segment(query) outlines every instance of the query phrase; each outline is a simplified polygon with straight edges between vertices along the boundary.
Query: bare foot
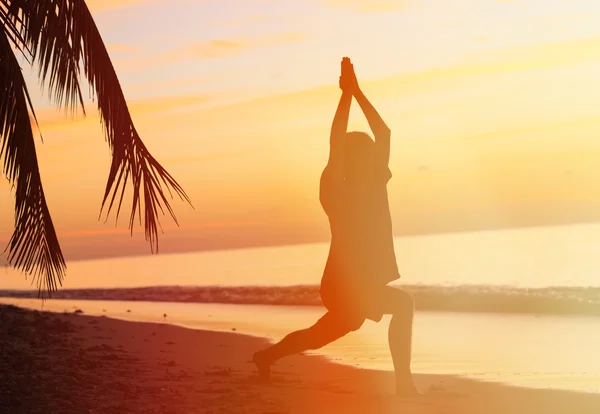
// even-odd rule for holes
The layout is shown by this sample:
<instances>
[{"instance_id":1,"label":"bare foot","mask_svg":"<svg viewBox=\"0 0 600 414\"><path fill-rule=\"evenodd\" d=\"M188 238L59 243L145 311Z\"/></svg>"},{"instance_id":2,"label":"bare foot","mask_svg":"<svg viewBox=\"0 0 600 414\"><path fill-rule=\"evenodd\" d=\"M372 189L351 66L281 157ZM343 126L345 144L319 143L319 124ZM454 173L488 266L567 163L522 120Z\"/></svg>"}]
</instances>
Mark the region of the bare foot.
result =
<instances>
[{"instance_id":1,"label":"bare foot","mask_svg":"<svg viewBox=\"0 0 600 414\"><path fill-rule=\"evenodd\" d=\"M398 384L396 387L396 393L399 397L406 398L418 398L423 396L424 394L419 391L415 385L411 381L406 383Z\"/></svg>"},{"instance_id":2,"label":"bare foot","mask_svg":"<svg viewBox=\"0 0 600 414\"><path fill-rule=\"evenodd\" d=\"M257 351L253 356L253 361L258 369L260 378L266 380L270 378L271 371L270 368L270 362L264 354L264 351Z\"/></svg>"}]
</instances>

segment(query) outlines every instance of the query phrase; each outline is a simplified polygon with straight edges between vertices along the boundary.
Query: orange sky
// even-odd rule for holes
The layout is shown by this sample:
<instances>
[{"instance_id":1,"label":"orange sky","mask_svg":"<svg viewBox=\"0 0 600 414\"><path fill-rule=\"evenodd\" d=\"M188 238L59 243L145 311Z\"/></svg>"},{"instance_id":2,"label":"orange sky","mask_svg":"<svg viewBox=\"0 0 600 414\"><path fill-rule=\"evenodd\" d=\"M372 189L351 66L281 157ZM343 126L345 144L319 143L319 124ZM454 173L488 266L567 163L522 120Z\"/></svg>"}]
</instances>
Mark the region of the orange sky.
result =
<instances>
[{"instance_id":1,"label":"orange sky","mask_svg":"<svg viewBox=\"0 0 600 414\"><path fill-rule=\"evenodd\" d=\"M138 130L152 152L187 191L196 209L175 201L180 228L165 218L162 252L260 244L289 243L328 238L328 225L318 203L318 179L328 155L328 132L339 94L336 84L341 56L351 56L363 89L393 130L391 167L394 177L388 187L396 234L559 223L599 219L600 205L597 178L600 174L600 84L596 79L600 69L600 5L590 0L565 2L477 0L421 1L230 0L224 1L89 1L118 72ZM133 239L127 235L126 218L115 227L113 217L106 223L97 220L109 166L109 152L92 102L87 104L88 118L65 119L38 91L34 73L27 71L45 143L38 142L38 156L48 202L67 259L150 252L139 228ZM12 231L13 194L5 180L0 182L0 207L0 243L6 243ZM350 122L352 130L369 128L354 104Z\"/></svg>"}]
</instances>

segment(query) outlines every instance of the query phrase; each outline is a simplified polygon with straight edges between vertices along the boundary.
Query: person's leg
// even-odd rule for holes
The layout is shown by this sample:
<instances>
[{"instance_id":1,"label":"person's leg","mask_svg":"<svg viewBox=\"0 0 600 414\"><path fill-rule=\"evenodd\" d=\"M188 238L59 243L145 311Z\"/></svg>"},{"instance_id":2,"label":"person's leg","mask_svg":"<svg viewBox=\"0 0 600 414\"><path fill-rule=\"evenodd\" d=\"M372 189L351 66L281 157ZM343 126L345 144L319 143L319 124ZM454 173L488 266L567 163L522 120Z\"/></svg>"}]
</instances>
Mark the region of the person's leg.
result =
<instances>
[{"instance_id":1,"label":"person's leg","mask_svg":"<svg viewBox=\"0 0 600 414\"><path fill-rule=\"evenodd\" d=\"M339 314L329 311L312 326L310 328L293 332L289 334L280 341L264 350L255 353L253 359L259 371L260 376L266 379L270 374L270 365L276 361L286 356L297 354L309 350L318 349L338 339L351 331L356 330L363 324L364 318L359 320L353 321L349 318Z\"/></svg>"},{"instance_id":2,"label":"person's leg","mask_svg":"<svg viewBox=\"0 0 600 414\"><path fill-rule=\"evenodd\" d=\"M377 297L378 303L384 313L392 315L388 333L388 339L396 376L396 390L399 395L414 395L419 393L412 381L411 365L412 332L414 309L414 301L411 295L403 290L387 286L377 293Z\"/></svg>"}]
</instances>

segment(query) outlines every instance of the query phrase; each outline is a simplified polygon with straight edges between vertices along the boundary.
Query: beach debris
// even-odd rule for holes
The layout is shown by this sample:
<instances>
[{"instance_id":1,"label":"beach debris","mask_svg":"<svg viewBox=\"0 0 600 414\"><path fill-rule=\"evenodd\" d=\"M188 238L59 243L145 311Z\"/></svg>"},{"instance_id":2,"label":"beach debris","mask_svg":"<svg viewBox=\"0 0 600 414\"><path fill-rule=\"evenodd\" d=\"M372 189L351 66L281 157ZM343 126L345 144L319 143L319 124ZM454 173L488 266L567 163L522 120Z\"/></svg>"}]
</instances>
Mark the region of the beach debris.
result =
<instances>
[{"instance_id":1,"label":"beach debris","mask_svg":"<svg viewBox=\"0 0 600 414\"><path fill-rule=\"evenodd\" d=\"M79 309L77 309L72 313L77 314L83 314L84 312L82 310L78 308Z\"/></svg>"},{"instance_id":2,"label":"beach debris","mask_svg":"<svg viewBox=\"0 0 600 414\"><path fill-rule=\"evenodd\" d=\"M207 371L206 370L205 375L214 376L231 376L232 372L231 368L224 368L214 367L212 371Z\"/></svg>"},{"instance_id":3,"label":"beach debris","mask_svg":"<svg viewBox=\"0 0 600 414\"><path fill-rule=\"evenodd\" d=\"M126 312L128 313L131 313L131 310L129 309L128 308Z\"/></svg>"},{"instance_id":4,"label":"beach debris","mask_svg":"<svg viewBox=\"0 0 600 414\"><path fill-rule=\"evenodd\" d=\"M163 318L166 318L167 316L167 315L165 312L163 315Z\"/></svg>"},{"instance_id":5,"label":"beach debris","mask_svg":"<svg viewBox=\"0 0 600 414\"><path fill-rule=\"evenodd\" d=\"M109 345L104 343L105 344L91 346L87 348L87 351L92 351L90 352L97 351L115 351L117 350L113 347Z\"/></svg>"},{"instance_id":6,"label":"beach debris","mask_svg":"<svg viewBox=\"0 0 600 414\"><path fill-rule=\"evenodd\" d=\"M237 329L236 328L232 328L232 331L236 331Z\"/></svg>"}]
</instances>

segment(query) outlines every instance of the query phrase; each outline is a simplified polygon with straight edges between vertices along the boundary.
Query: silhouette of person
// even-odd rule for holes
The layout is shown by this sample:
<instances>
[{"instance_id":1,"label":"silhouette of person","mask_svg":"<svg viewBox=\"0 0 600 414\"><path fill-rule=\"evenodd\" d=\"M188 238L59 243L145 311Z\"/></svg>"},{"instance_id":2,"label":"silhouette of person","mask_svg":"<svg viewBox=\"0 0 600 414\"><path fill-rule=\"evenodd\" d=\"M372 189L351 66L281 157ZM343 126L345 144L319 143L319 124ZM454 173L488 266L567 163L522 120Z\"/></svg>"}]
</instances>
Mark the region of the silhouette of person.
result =
<instances>
[{"instance_id":1,"label":"silhouette of person","mask_svg":"<svg viewBox=\"0 0 600 414\"><path fill-rule=\"evenodd\" d=\"M412 396L420 394L413 383L410 365L414 301L409 293L386 285L400 277L397 266L393 243L392 225L386 186L392 175L388 167L391 131L360 89L351 60L345 56L341 63L341 74L339 83L342 93L331 129L329 158L320 180L320 202L329 219L331 234L330 250L321 282L320 294L327 311L312 327L291 333L276 344L254 354L253 360L263 378L269 378L271 365L282 357L320 348L361 327L366 319L379 322L384 314L393 315L389 327L389 343L396 375L396 393L403 396ZM357 101L366 117L375 139L363 132L347 132L349 113L353 96Z\"/></svg>"}]
</instances>

